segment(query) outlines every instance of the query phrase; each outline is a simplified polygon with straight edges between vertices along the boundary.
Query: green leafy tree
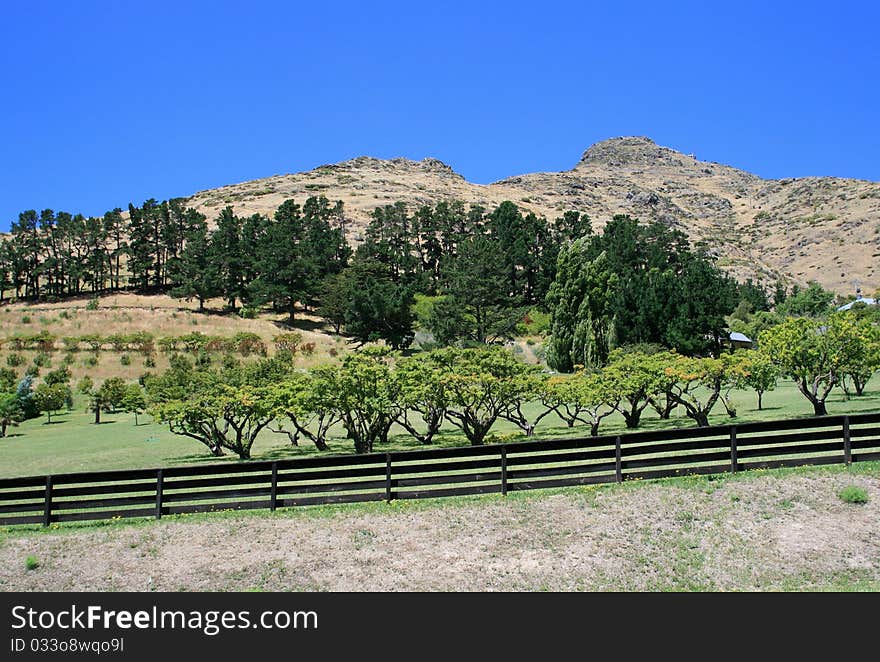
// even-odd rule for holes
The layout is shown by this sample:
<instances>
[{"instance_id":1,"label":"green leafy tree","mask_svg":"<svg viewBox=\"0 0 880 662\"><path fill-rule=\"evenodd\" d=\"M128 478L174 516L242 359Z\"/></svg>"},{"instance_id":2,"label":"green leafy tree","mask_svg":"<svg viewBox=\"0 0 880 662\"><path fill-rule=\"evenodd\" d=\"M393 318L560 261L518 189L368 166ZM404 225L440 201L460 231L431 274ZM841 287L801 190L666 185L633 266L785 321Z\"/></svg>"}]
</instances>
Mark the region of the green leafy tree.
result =
<instances>
[{"instance_id":1,"label":"green leafy tree","mask_svg":"<svg viewBox=\"0 0 880 662\"><path fill-rule=\"evenodd\" d=\"M17 426L20 422L24 420L24 413L18 399L14 393L6 393L0 392L0 438L6 437L7 428L11 426Z\"/></svg>"},{"instance_id":2,"label":"green leafy tree","mask_svg":"<svg viewBox=\"0 0 880 662\"><path fill-rule=\"evenodd\" d=\"M384 265L376 261L356 262L345 272L349 303L345 317L345 331L361 344L374 341L385 340L394 350L409 347L414 336L412 311L413 295L408 286L394 282Z\"/></svg>"},{"instance_id":3,"label":"green leafy tree","mask_svg":"<svg viewBox=\"0 0 880 662\"><path fill-rule=\"evenodd\" d=\"M547 358L550 367L562 372L572 372L575 365L598 367L605 363L615 344L615 322L613 316L613 298L618 282L618 276L612 272L606 254L602 253L595 258L591 258L590 237L584 237L563 248L558 258L556 278L551 286L547 296L547 304L551 312L550 333Z\"/></svg>"},{"instance_id":4,"label":"green leafy tree","mask_svg":"<svg viewBox=\"0 0 880 662\"><path fill-rule=\"evenodd\" d=\"M38 410L47 414L47 423L51 423L51 417L53 412L57 412L64 408L68 399L68 387L63 384L50 385L42 382L34 391L33 397L35 405Z\"/></svg>"},{"instance_id":5,"label":"green leafy tree","mask_svg":"<svg viewBox=\"0 0 880 662\"><path fill-rule=\"evenodd\" d=\"M826 398L841 378L844 372L864 363L867 357L865 342L860 333L855 316L844 313L836 313L828 317L826 321L806 317L790 319L761 333L759 337L759 346L783 372L791 377L804 397L812 404L816 416L827 415Z\"/></svg>"},{"instance_id":6,"label":"green leafy tree","mask_svg":"<svg viewBox=\"0 0 880 662\"><path fill-rule=\"evenodd\" d=\"M435 354L444 366L443 382L448 405L446 413L447 420L461 429L471 444L476 446L485 444L485 437L499 417L513 406L522 396L523 383L518 378L526 368L509 352L500 347L464 349L447 348Z\"/></svg>"},{"instance_id":7,"label":"green leafy tree","mask_svg":"<svg viewBox=\"0 0 880 662\"><path fill-rule=\"evenodd\" d=\"M147 404L145 395L143 390L139 384L130 384L125 387L124 394L120 404L123 410L134 415L135 423L136 427L138 424L138 416L146 410Z\"/></svg>"},{"instance_id":8,"label":"green leafy tree","mask_svg":"<svg viewBox=\"0 0 880 662\"><path fill-rule=\"evenodd\" d=\"M579 422L589 425L591 436L598 436L601 422L605 418L614 413L620 398L601 373L589 373L579 372L572 375L561 375L548 378L542 398L570 428Z\"/></svg>"},{"instance_id":9,"label":"green leafy tree","mask_svg":"<svg viewBox=\"0 0 880 662\"><path fill-rule=\"evenodd\" d=\"M841 368L840 384L846 396L850 397L853 391L856 396L862 396L867 383L880 367L880 327L868 318L860 317L859 311L849 313L847 318L851 332L857 340L857 344L848 355L844 364Z\"/></svg>"},{"instance_id":10,"label":"green leafy tree","mask_svg":"<svg viewBox=\"0 0 880 662\"><path fill-rule=\"evenodd\" d=\"M639 427L643 411L657 395L665 392L670 380L665 371L670 358L669 353L655 354L648 354L638 351L626 352L618 348L609 355L609 362L602 371L604 382L617 403L614 408L624 417L626 427L632 429Z\"/></svg>"},{"instance_id":11,"label":"green leafy tree","mask_svg":"<svg viewBox=\"0 0 880 662\"><path fill-rule=\"evenodd\" d=\"M173 433L191 438L207 446L213 456L223 456L227 450L234 452L241 459L249 459L254 444L259 434L276 416L266 387L236 386L220 383L214 389L201 391L181 400L170 400L153 406L151 412L158 421L168 424Z\"/></svg>"},{"instance_id":12,"label":"green leafy tree","mask_svg":"<svg viewBox=\"0 0 880 662\"><path fill-rule=\"evenodd\" d=\"M745 367L746 373L743 384L756 392L758 411L762 410L763 394L776 388L780 374L779 369L768 355L761 351L750 351L745 356Z\"/></svg>"},{"instance_id":13,"label":"green leafy tree","mask_svg":"<svg viewBox=\"0 0 880 662\"><path fill-rule=\"evenodd\" d=\"M512 337L517 325L524 314L519 294L510 290L509 276L504 267L504 257L498 245L486 237L470 237L459 243L457 255L445 264L443 273L446 280L445 297L435 302L427 324L436 341L444 345L449 345L459 342L485 344Z\"/></svg>"},{"instance_id":14,"label":"green leafy tree","mask_svg":"<svg viewBox=\"0 0 880 662\"><path fill-rule=\"evenodd\" d=\"M353 442L356 454L371 453L377 441L385 441L390 427L394 419L395 408L399 398L396 381L392 375L390 354L385 348L370 348L345 356L341 366L321 366L312 371L326 386L322 394L325 399L322 405L335 411Z\"/></svg>"},{"instance_id":15,"label":"green leafy tree","mask_svg":"<svg viewBox=\"0 0 880 662\"><path fill-rule=\"evenodd\" d=\"M507 405L501 412L501 418L510 421L523 431L529 437L533 436L536 427L542 420L553 412L553 408L544 402L542 397L546 387L547 375L541 373L537 367L523 365L521 373L511 378L516 386L516 397L511 397ZM540 407L534 407L540 403ZM531 416L528 410L532 410Z\"/></svg>"},{"instance_id":16,"label":"green leafy tree","mask_svg":"<svg viewBox=\"0 0 880 662\"><path fill-rule=\"evenodd\" d=\"M776 307L776 312L784 316L798 316L821 317L833 311L832 305L835 296L833 292L826 290L818 283L814 281L810 281L805 289L795 285L792 292L780 303Z\"/></svg>"},{"instance_id":17,"label":"green leafy tree","mask_svg":"<svg viewBox=\"0 0 880 662\"><path fill-rule=\"evenodd\" d=\"M675 379L672 396L685 410L687 416L693 419L700 428L709 426L708 416L720 398L725 381L728 377L725 362L720 359L704 358L694 358L681 356L674 358L666 368L666 374Z\"/></svg>"},{"instance_id":18,"label":"green leafy tree","mask_svg":"<svg viewBox=\"0 0 880 662\"><path fill-rule=\"evenodd\" d=\"M406 431L424 445L431 444L436 434L440 431L448 406L444 379L445 371L444 352L434 352L413 355L398 362L395 373L400 394L395 419ZM419 426L413 418L413 414L417 415L424 427Z\"/></svg>"},{"instance_id":19,"label":"green leafy tree","mask_svg":"<svg viewBox=\"0 0 880 662\"><path fill-rule=\"evenodd\" d=\"M268 427L273 433L286 434L292 445L298 446L300 436L310 439L319 451L328 451L327 439L330 429L342 419L341 413L334 405L334 382L323 378L326 374L318 370L317 374L295 372L273 385L268 390L275 416L275 427ZM285 426L288 421L292 429Z\"/></svg>"}]
</instances>

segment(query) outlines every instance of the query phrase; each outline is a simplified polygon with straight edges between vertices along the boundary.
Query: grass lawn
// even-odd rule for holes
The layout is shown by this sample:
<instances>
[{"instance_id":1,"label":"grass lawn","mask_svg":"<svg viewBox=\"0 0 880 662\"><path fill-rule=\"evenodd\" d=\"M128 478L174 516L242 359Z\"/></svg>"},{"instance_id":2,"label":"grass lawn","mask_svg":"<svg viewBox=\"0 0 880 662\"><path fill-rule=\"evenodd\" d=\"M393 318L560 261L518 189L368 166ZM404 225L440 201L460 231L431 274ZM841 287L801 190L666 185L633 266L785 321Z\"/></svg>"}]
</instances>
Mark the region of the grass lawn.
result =
<instances>
[{"instance_id":1,"label":"grass lawn","mask_svg":"<svg viewBox=\"0 0 880 662\"><path fill-rule=\"evenodd\" d=\"M131 414L104 414L100 425L93 425L93 415L84 411L85 403L78 401L74 411L54 416L51 424L46 424L45 417L24 422L18 428L10 428L6 438L0 440L0 477L4 477L97 470L129 469L209 462L237 461L236 457L212 458L201 444L188 438L174 435L165 426L153 423L148 415L140 416L141 424L136 426ZM749 421L809 417L812 407L790 382L782 382L775 391L765 394L763 411L757 411L755 394L749 391L737 392L734 397L738 413L737 418L729 418L719 402L710 420L714 424ZM317 452L307 439L298 447L291 446L286 436L264 431L252 449L255 460L284 459L312 455ZM830 414L880 411L880 387L875 380L862 397L845 401L842 392L836 391L827 399ZM552 414L545 418L538 427L535 437L542 438L583 435L589 432L583 425L570 429ZM662 422L650 407L643 414L643 429L693 426L693 422L680 414ZM508 421L498 421L488 439L489 443L525 439L524 434ZM377 447L378 451L403 450L418 447L418 443L399 428L394 428L388 445ZM437 439L436 446L466 445L467 441L458 429L446 423ZM330 443L331 453L353 453L353 445L338 425ZM616 413L602 421L601 434L626 432L622 417ZM536 403L532 408L536 413L539 407Z\"/></svg>"}]
</instances>

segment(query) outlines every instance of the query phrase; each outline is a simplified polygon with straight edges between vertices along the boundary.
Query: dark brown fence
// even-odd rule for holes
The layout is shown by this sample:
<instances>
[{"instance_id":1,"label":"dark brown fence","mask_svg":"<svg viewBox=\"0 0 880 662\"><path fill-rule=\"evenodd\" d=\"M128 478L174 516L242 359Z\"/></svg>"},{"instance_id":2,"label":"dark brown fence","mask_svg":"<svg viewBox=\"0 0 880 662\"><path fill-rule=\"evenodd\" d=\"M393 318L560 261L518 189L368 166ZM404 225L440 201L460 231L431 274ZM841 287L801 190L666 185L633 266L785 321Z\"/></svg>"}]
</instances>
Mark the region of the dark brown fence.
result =
<instances>
[{"instance_id":1,"label":"dark brown fence","mask_svg":"<svg viewBox=\"0 0 880 662\"><path fill-rule=\"evenodd\" d=\"M32 524L167 515L234 509L274 509L294 506L491 493L683 475L722 473L753 469L880 460L880 413L697 428L638 432L625 435L523 442L476 447L428 449L356 456L330 456L267 462L227 463L152 469L98 472L0 479L0 525Z\"/></svg>"}]
</instances>

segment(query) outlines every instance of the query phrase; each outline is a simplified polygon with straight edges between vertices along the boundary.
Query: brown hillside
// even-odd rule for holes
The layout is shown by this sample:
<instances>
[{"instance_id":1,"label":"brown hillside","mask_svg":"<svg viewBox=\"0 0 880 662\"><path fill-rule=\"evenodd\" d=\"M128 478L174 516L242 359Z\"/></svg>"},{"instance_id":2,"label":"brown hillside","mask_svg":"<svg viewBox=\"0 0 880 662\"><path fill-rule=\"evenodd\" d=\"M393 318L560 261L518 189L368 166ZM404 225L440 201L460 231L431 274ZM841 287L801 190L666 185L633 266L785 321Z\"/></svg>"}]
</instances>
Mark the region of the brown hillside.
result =
<instances>
[{"instance_id":1,"label":"brown hillside","mask_svg":"<svg viewBox=\"0 0 880 662\"><path fill-rule=\"evenodd\" d=\"M413 208L451 198L493 206L507 199L550 219L572 208L588 213L598 229L617 212L661 220L686 232L693 241L704 241L719 258L719 263L739 277L786 278L801 283L814 279L844 295L852 292L856 281L869 293L880 285L880 182L824 177L770 180L727 166L703 161L662 146L644 137L623 137L600 142L587 149L575 167L569 171L520 175L487 185L472 184L439 160L379 159L361 157L301 173L276 176L199 192L188 201L211 218L228 204L241 214L272 213L283 200L321 194L344 201L355 242L375 206L403 201Z\"/></svg>"}]
</instances>

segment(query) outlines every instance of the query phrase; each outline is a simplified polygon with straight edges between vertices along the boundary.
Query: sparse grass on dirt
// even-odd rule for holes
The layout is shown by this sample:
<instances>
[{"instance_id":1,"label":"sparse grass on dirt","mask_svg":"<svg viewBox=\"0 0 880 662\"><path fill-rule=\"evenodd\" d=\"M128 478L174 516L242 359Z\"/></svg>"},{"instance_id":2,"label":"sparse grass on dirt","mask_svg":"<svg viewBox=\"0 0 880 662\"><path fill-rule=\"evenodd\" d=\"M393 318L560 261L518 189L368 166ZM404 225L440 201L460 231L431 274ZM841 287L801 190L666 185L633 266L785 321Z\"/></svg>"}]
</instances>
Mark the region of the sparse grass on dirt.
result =
<instances>
[{"instance_id":1,"label":"sparse grass on dirt","mask_svg":"<svg viewBox=\"0 0 880 662\"><path fill-rule=\"evenodd\" d=\"M849 467L815 467L684 478L486 496L292 509L275 512L234 512L167 517L160 521L128 521L0 532L0 590L269 590L477 591L602 590L701 591L880 590L880 539L875 532L880 510L877 497L856 510L836 496L847 485L857 485L875 498L880 492L880 462ZM39 572L29 573L20 562L29 554L40 559Z\"/></svg>"}]
</instances>

